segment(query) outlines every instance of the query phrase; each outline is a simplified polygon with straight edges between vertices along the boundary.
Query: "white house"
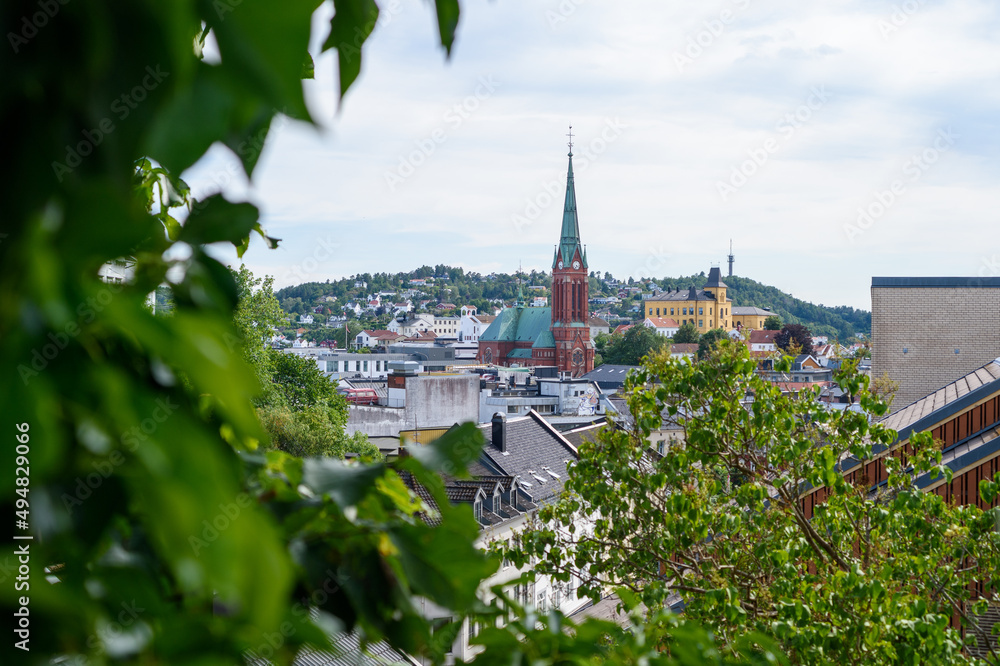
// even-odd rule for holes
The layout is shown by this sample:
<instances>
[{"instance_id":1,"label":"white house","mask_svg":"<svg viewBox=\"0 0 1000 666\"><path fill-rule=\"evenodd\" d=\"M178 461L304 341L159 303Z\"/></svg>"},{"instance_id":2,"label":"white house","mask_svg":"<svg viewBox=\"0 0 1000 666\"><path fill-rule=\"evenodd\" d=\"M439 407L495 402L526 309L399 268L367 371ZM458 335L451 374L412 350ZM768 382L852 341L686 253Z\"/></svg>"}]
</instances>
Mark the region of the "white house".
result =
<instances>
[{"instance_id":1,"label":"white house","mask_svg":"<svg viewBox=\"0 0 1000 666\"><path fill-rule=\"evenodd\" d=\"M657 334L667 337L671 337L679 331L680 324L671 318L655 317L648 317L643 321L644 326L654 329Z\"/></svg>"},{"instance_id":2,"label":"white house","mask_svg":"<svg viewBox=\"0 0 1000 666\"><path fill-rule=\"evenodd\" d=\"M597 335L603 334L608 335L610 334L610 323L600 317L589 317L590 336L591 340L595 339Z\"/></svg>"},{"instance_id":3,"label":"white house","mask_svg":"<svg viewBox=\"0 0 1000 666\"><path fill-rule=\"evenodd\" d=\"M314 324L314 318L312 314L303 314L299 316L299 322L305 324Z\"/></svg>"},{"instance_id":4,"label":"white house","mask_svg":"<svg viewBox=\"0 0 1000 666\"><path fill-rule=\"evenodd\" d=\"M459 316L435 316L433 319L433 325L431 330L440 337L451 338L458 338L461 319Z\"/></svg>"},{"instance_id":5,"label":"white house","mask_svg":"<svg viewBox=\"0 0 1000 666\"><path fill-rule=\"evenodd\" d=\"M463 314L460 321L458 339L462 342L472 342L477 343L480 336L493 321L497 317L490 315L483 315L475 314L475 308L472 308L474 314Z\"/></svg>"},{"instance_id":6,"label":"white house","mask_svg":"<svg viewBox=\"0 0 1000 666\"><path fill-rule=\"evenodd\" d=\"M773 330L751 330L749 339L750 351L765 352L772 352L777 350L774 340L779 331Z\"/></svg>"},{"instance_id":7,"label":"white house","mask_svg":"<svg viewBox=\"0 0 1000 666\"><path fill-rule=\"evenodd\" d=\"M393 320L387 325L387 330L408 337L412 337L419 332L434 330L434 316L426 313L415 313L403 321Z\"/></svg>"},{"instance_id":8,"label":"white house","mask_svg":"<svg viewBox=\"0 0 1000 666\"><path fill-rule=\"evenodd\" d=\"M354 345L357 348L363 347L372 348L379 346L384 346L400 340L403 336L388 330L374 330L366 329L357 334Z\"/></svg>"}]
</instances>

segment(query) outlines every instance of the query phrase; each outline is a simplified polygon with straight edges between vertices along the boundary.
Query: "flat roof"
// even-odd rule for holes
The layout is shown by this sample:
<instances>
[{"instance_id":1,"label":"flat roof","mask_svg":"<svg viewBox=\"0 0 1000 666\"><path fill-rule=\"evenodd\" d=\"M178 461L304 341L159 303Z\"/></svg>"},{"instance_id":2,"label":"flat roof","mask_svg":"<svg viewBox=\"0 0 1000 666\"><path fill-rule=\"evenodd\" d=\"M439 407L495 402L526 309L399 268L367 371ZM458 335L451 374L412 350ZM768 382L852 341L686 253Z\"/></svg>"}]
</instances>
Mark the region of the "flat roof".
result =
<instances>
[{"instance_id":1,"label":"flat roof","mask_svg":"<svg viewBox=\"0 0 1000 666\"><path fill-rule=\"evenodd\" d=\"M872 277L872 288L879 287L914 288L952 288L956 287L989 288L1000 288L1000 277L992 277Z\"/></svg>"}]
</instances>

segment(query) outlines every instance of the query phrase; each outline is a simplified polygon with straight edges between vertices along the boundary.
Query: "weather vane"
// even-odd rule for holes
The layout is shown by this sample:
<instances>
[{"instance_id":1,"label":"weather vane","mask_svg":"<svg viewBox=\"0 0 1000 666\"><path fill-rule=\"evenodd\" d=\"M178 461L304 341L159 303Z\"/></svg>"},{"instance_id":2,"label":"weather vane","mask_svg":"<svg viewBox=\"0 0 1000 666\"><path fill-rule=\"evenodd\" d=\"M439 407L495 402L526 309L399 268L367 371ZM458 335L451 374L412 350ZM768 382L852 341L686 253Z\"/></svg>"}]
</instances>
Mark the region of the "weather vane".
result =
<instances>
[{"instance_id":1,"label":"weather vane","mask_svg":"<svg viewBox=\"0 0 1000 666\"><path fill-rule=\"evenodd\" d=\"M570 138L568 144L570 152L572 152L572 148L573 144L572 140L573 136L572 131L572 125L570 125L569 128L570 132L566 135Z\"/></svg>"}]
</instances>

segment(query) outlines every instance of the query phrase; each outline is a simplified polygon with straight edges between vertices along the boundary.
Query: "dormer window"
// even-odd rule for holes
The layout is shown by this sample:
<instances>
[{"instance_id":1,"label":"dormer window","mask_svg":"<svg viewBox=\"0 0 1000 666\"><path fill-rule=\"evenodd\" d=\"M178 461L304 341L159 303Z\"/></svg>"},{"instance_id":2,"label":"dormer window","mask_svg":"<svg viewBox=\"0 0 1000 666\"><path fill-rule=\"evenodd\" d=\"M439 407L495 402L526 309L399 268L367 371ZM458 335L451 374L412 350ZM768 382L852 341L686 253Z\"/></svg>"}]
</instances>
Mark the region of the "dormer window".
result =
<instances>
[{"instance_id":1,"label":"dormer window","mask_svg":"<svg viewBox=\"0 0 1000 666\"><path fill-rule=\"evenodd\" d=\"M500 493L496 493L493 497L493 513L499 515L500 515L501 497Z\"/></svg>"},{"instance_id":2,"label":"dormer window","mask_svg":"<svg viewBox=\"0 0 1000 666\"><path fill-rule=\"evenodd\" d=\"M477 499L474 503L474 511L475 519L479 522L483 522L482 501Z\"/></svg>"}]
</instances>

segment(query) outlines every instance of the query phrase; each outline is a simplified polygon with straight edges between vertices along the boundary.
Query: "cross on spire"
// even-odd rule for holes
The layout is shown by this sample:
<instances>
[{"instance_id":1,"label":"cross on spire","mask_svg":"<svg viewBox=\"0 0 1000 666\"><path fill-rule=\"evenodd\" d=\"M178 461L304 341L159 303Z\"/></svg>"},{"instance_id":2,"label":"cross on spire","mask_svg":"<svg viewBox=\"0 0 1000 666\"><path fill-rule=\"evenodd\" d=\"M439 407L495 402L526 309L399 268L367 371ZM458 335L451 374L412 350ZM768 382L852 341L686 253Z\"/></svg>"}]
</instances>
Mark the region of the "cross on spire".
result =
<instances>
[{"instance_id":1,"label":"cross on spire","mask_svg":"<svg viewBox=\"0 0 1000 666\"><path fill-rule=\"evenodd\" d=\"M572 140L573 138L572 129L572 125L570 125L569 128L569 132L567 135L569 138L568 146L570 151L569 155L572 155L572 148L573 144Z\"/></svg>"}]
</instances>

